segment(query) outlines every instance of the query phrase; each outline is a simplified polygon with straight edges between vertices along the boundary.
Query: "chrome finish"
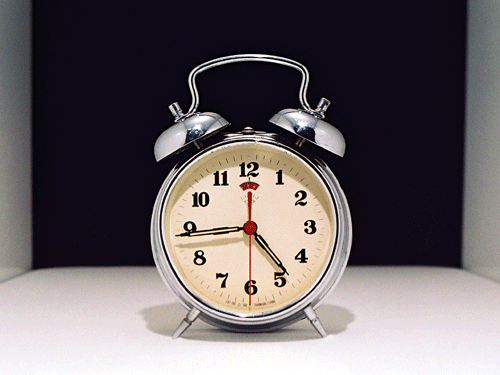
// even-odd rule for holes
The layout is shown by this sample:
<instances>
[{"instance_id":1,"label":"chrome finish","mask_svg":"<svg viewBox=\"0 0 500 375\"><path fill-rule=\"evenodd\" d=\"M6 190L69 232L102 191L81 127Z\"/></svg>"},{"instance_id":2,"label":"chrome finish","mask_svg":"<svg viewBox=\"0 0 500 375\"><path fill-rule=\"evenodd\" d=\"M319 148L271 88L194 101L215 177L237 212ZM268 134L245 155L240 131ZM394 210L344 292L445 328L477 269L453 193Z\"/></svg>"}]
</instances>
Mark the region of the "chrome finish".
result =
<instances>
[{"instance_id":1,"label":"chrome finish","mask_svg":"<svg viewBox=\"0 0 500 375\"><path fill-rule=\"evenodd\" d=\"M200 73L214 67L231 63L242 62L268 62L291 67L301 72L302 76L302 80L299 92L299 101L305 111L315 112L308 103L306 97L306 93L309 81L309 73L305 66L293 60L286 58L277 56L261 54L242 54L240 55L235 55L218 58L199 65L192 70L188 78L188 83L192 98L192 102L186 116L193 114L196 110L199 104L199 97L195 81L196 76Z\"/></svg>"},{"instance_id":2,"label":"chrome finish","mask_svg":"<svg viewBox=\"0 0 500 375\"><path fill-rule=\"evenodd\" d=\"M305 110L285 109L272 117L269 121L274 124L300 137L297 145L301 146L304 140L308 140L329 151L341 157L344 155L346 145L345 140L341 132L334 126L324 121L319 117ZM318 106L320 110L328 106L322 100Z\"/></svg>"},{"instance_id":3,"label":"chrome finish","mask_svg":"<svg viewBox=\"0 0 500 375\"><path fill-rule=\"evenodd\" d=\"M315 111L315 112L323 118L324 116L324 114L330 105L331 103L328 99L324 98L321 98Z\"/></svg>"},{"instance_id":4,"label":"chrome finish","mask_svg":"<svg viewBox=\"0 0 500 375\"><path fill-rule=\"evenodd\" d=\"M151 241L155 263L163 280L182 305L190 311L195 309L200 311L199 317L205 322L227 330L241 332L261 332L273 330L287 326L307 317L322 337L321 325L314 311L334 288L340 279L345 269L350 251L352 239L352 228L350 211L344 194L334 174L323 161L313 157L304 156L304 152L285 145L277 135L266 133L253 132L248 128L244 132L225 134L212 145L194 154L184 163L177 165L168 175L159 192L154 206L151 225ZM265 143L288 150L308 163L322 179L330 192L337 218L337 238L334 244L331 259L321 279L304 297L291 305L275 312L255 317L246 317L219 310L195 297L188 288L176 274L162 238L162 224L165 220L163 206L169 198L172 187L186 165L190 164L207 152L220 147L239 142L254 143ZM187 329L186 323L181 323L178 330Z\"/></svg>"},{"instance_id":5,"label":"chrome finish","mask_svg":"<svg viewBox=\"0 0 500 375\"><path fill-rule=\"evenodd\" d=\"M327 337L327 334L322 324L313 308L309 305L308 307L304 309L304 313L307 318L316 330L320 335L322 338Z\"/></svg>"},{"instance_id":6,"label":"chrome finish","mask_svg":"<svg viewBox=\"0 0 500 375\"><path fill-rule=\"evenodd\" d=\"M176 339L181 336L184 331L188 329L191 325L197 318L201 312L197 309L196 308L192 308L181 322L180 324L174 333L172 337L174 339Z\"/></svg>"},{"instance_id":7,"label":"chrome finish","mask_svg":"<svg viewBox=\"0 0 500 375\"><path fill-rule=\"evenodd\" d=\"M286 110L282 111L272 118L270 122L292 132L300 137L316 144L323 148L340 156L343 156L345 151L345 141L340 131L332 125L322 120L326 110L330 104L329 100L322 97L316 109L312 109L307 100L306 95L309 79L309 74L307 68L303 65L293 60L281 57L271 55L255 54L245 54L222 57L212 60L198 66L192 70L188 78L188 82L192 98L191 106L186 116L195 112L199 104L199 96L195 81L197 74L214 67L226 64L238 62L268 62L283 65L294 68L302 73L302 80L299 92L299 99L302 109L294 110Z\"/></svg>"},{"instance_id":8,"label":"chrome finish","mask_svg":"<svg viewBox=\"0 0 500 375\"><path fill-rule=\"evenodd\" d=\"M193 143L197 148L200 148L200 141L204 138L219 132L229 125L229 122L217 114L209 112L204 113L198 113L188 116L181 116L182 120L176 123L163 132L158 138L154 147L154 154L157 161L159 161L167 156L180 152ZM171 111L178 114L183 112L175 102Z\"/></svg>"},{"instance_id":9,"label":"chrome finish","mask_svg":"<svg viewBox=\"0 0 500 375\"><path fill-rule=\"evenodd\" d=\"M299 94L301 109L284 109L271 118L270 122L298 136L298 140L295 146L287 145L287 141L274 134L256 131L247 126L242 132L221 135L208 141L209 146L200 151L192 149L190 154L170 172L162 186L155 202L151 225L151 237L154 259L163 280L180 302L189 312L174 333L173 338L179 337L198 316L204 321L224 329L241 332L260 332L282 328L306 317L322 337L328 336L314 310L333 289L344 272L350 251L352 239L352 228L350 212L345 196L335 176L324 162L312 155L307 156L310 151L300 148L306 140L312 142L336 155L343 156L345 151L345 141L340 131L323 120L325 112L331 103L323 97L315 110L311 108L306 99L306 93L309 81L309 74L304 65L286 58L269 55L255 54L246 54L218 58L200 65L193 69L188 78L188 82L193 102L185 114L178 103L174 103L169 107L176 122L158 137L154 149L155 156L157 161L183 150L192 145L200 150L202 146L201 142L229 126L229 122L217 114L209 112L198 113L199 97L195 81L198 74L213 67L231 63L256 61L274 63L294 68L303 74ZM301 298L277 311L255 316L244 316L217 308L197 298L177 274L172 265L168 249L162 239L162 224L165 220L163 206L169 198L173 186L185 167L212 150L238 143L247 143L251 145L258 142L285 149L291 152L308 164L322 179L331 196L332 211L336 213L337 235L328 264L322 276Z\"/></svg>"},{"instance_id":10,"label":"chrome finish","mask_svg":"<svg viewBox=\"0 0 500 375\"><path fill-rule=\"evenodd\" d=\"M169 109L174 117L174 118L176 122L180 120L181 118L185 116L180 106L177 102L175 102L169 106Z\"/></svg>"},{"instance_id":11,"label":"chrome finish","mask_svg":"<svg viewBox=\"0 0 500 375\"><path fill-rule=\"evenodd\" d=\"M189 74L188 83L192 98L192 102L188 111L185 115L177 102L169 106L175 120L175 124L161 134L155 145L155 155L157 162L169 155L182 151L191 143L200 148L199 139L212 135L229 125L227 121L217 114L209 112L203 113L196 113L199 103L199 96L195 80L198 74L214 67L231 63L242 62L269 62L294 68L302 74L302 79L299 91L299 99L302 109L295 110L287 109L280 112L271 118L270 122L291 132L300 137L299 146L305 139L318 145L342 157L345 150L345 141L340 131L323 120L324 114L331 102L322 97L316 109L312 109L307 101L306 94L309 81L309 73L305 66L293 60L278 56L259 54L243 54L223 57L206 62L194 68Z\"/></svg>"}]
</instances>

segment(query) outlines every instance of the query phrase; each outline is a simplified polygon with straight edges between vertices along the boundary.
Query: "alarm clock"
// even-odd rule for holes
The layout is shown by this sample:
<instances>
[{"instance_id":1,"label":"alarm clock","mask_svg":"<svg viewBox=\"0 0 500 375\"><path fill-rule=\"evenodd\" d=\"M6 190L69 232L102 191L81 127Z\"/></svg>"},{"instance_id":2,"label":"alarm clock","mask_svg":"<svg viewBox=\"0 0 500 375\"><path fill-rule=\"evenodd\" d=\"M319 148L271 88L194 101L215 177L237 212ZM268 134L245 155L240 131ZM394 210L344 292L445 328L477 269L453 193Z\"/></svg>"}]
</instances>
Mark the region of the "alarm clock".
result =
<instances>
[{"instance_id":1,"label":"alarm clock","mask_svg":"<svg viewBox=\"0 0 500 375\"><path fill-rule=\"evenodd\" d=\"M348 203L336 177L326 163L317 156L317 146L342 158L345 150L345 141L340 131L323 120L329 101L323 98L315 110L311 108L305 98L310 74L302 64L284 57L256 54L247 54L223 57L202 64L192 70L188 81L193 103L186 114L176 102L169 107L176 122L161 134L155 143L154 152L157 161L176 155L179 160L167 176L158 194L152 214L151 239L155 263L164 282L188 312L173 335L176 339L198 318L222 329L239 332L262 332L275 330L307 318L323 338L327 334L315 311L339 280L346 266L352 242L352 227ZM300 71L302 75L299 97L302 108L282 110L269 120L281 134L259 131L257 123L238 132L229 131L229 122L213 112L196 112L200 100L194 78L203 71L224 64L249 61L280 64Z\"/></svg>"}]
</instances>

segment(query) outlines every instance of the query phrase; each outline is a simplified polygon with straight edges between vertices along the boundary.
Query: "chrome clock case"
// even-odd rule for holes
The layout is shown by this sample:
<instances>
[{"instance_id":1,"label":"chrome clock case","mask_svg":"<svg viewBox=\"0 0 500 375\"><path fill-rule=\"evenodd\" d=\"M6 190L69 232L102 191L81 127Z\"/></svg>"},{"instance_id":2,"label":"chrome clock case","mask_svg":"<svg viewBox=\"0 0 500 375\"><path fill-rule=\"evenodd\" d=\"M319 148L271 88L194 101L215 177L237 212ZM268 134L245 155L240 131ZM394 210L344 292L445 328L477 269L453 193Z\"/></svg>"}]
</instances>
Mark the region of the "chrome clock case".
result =
<instances>
[{"instance_id":1,"label":"chrome clock case","mask_svg":"<svg viewBox=\"0 0 500 375\"><path fill-rule=\"evenodd\" d=\"M301 64L289 59L268 55L234 55L213 60L194 68L189 77L189 85L192 96L192 105L185 115L177 103L169 106L175 119L175 124L161 134L154 147L154 153L157 161L186 150L182 161L177 164L167 177L160 190L154 206L151 227L151 240L155 262L162 278L182 305L188 309L188 313L172 337L177 338L198 318L223 329L242 332L256 332L269 331L281 328L302 319L307 318L323 338L327 335L315 312L315 310L339 281L346 266L351 246L352 230L350 213L346 198L334 174L322 160L314 156L313 144L339 156L343 156L345 149L345 141L340 131L323 120L324 114L330 103L323 97L314 111L308 104L305 95L309 78L307 69ZM172 185L183 168L205 153L220 146L242 143L265 143L280 148L292 153L307 163L321 178L332 197L337 224L337 237L334 242L334 249L322 275L315 283L299 300L279 310L261 315L247 316L220 310L195 296L177 275L162 238L164 234L162 228L165 203L168 199ZM217 114L209 112L201 113L196 112L199 100L194 78L201 72L219 65L243 61L271 62L295 68L302 73L302 81L299 93L301 109L284 109L271 118L270 122L288 131L289 137L255 131L248 127L238 133L223 133L230 123ZM304 147L305 142L312 143Z\"/></svg>"}]
</instances>

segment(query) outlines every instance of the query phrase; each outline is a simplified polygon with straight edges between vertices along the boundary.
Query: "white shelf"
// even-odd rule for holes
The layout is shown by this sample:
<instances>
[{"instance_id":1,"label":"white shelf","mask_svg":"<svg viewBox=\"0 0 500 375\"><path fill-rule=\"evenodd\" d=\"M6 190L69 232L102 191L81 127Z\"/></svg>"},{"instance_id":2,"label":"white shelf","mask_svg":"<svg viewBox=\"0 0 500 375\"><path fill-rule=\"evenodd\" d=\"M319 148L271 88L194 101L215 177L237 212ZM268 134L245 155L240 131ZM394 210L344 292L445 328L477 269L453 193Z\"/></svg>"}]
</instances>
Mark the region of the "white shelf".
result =
<instances>
[{"instance_id":1,"label":"white shelf","mask_svg":"<svg viewBox=\"0 0 500 375\"><path fill-rule=\"evenodd\" d=\"M220 374L230 370L242 373L283 373L288 369L310 373L322 369L337 374L497 374L500 368L500 284L460 269L421 267L348 267L339 285L317 311L328 334L323 340L306 320L288 328L269 334L235 334L216 329L198 320L176 341L170 337L187 312L173 299L153 266L128 268L62 268L33 271L0 284L0 374L121 374L187 373Z\"/></svg>"}]
</instances>

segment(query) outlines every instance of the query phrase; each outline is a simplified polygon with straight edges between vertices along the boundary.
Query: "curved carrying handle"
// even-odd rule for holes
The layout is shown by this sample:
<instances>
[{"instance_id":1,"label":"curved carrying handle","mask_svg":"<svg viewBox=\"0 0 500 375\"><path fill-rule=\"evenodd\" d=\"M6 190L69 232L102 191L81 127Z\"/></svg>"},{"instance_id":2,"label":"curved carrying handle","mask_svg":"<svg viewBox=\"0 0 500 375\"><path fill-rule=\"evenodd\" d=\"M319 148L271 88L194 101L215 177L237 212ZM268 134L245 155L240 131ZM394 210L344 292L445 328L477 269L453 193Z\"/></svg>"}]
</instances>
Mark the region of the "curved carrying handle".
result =
<instances>
[{"instance_id":1,"label":"curved carrying handle","mask_svg":"<svg viewBox=\"0 0 500 375\"><path fill-rule=\"evenodd\" d=\"M309 73L305 66L293 60L277 56L261 54L243 54L239 55L235 55L218 58L204 63L198 66L192 70L188 78L189 87L192 97L192 103L187 113L183 114L178 105L173 104L170 108L177 121L182 117L187 117L193 114L199 106L199 97L197 88L195 83L195 79L198 74L214 67L231 63L242 62L268 62L291 67L301 72L302 76L302 80L299 92L299 100L303 108L308 112L314 113L322 117L324 110L321 109L313 110L308 103L306 97L306 93L309 81Z\"/></svg>"},{"instance_id":2,"label":"curved carrying handle","mask_svg":"<svg viewBox=\"0 0 500 375\"><path fill-rule=\"evenodd\" d=\"M239 62L268 62L291 67L301 72L302 78L299 94L299 101L304 109L284 109L270 119L270 122L298 136L298 144L299 148L307 140L339 156L343 156L345 148L345 141L340 131L323 120L324 114L330 103L327 99L321 98L316 109L312 109L306 100L306 92L309 81L309 74L305 66L293 60L276 56L260 54L243 54L223 57L212 60L202 64L193 69L189 75L188 82L192 97L192 102L188 112L184 114L178 103L173 103L169 108L175 119L175 124L162 133L155 144L155 155L158 161L169 155L180 152L191 144L201 147L198 141L219 132L229 126L229 122L217 114L209 112L201 113L196 113L199 103L199 97L195 81L197 75L206 70L221 65Z\"/></svg>"}]
</instances>

